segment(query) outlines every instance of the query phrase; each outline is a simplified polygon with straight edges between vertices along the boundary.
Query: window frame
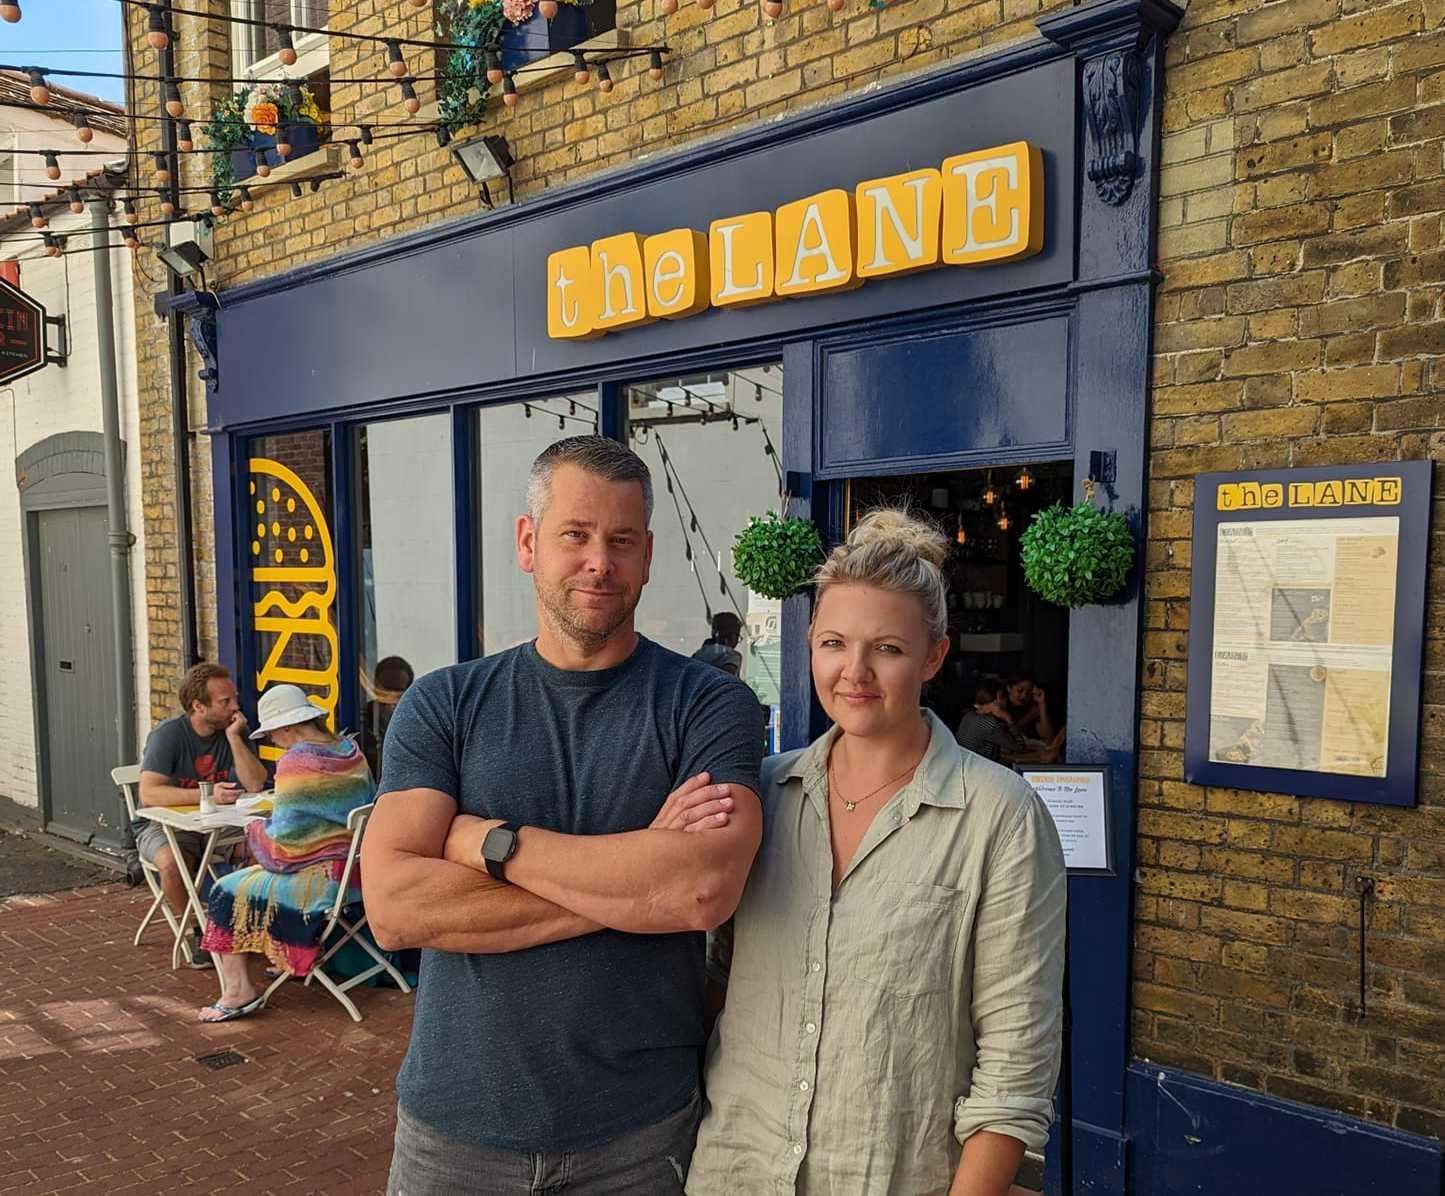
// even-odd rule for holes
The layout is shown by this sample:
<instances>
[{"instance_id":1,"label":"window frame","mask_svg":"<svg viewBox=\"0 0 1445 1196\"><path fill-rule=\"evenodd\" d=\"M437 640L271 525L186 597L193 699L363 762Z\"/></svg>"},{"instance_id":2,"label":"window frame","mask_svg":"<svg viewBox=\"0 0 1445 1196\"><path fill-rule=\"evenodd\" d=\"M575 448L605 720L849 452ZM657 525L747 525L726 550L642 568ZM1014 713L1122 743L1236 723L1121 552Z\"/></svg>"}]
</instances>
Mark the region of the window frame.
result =
<instances>
[{"instance_id":1,"label":"window frame","mask_svg":"<svg viewBox=\"0 0 1445 1196\"><path fill-rule=\"evenodd\" d=\"M313 77L329 68L329 33L298 34L293 38L298 61L289 67L281 63L277 52L248 61L248 56L261 31L254 25L232 25L233 36L231 50L233 77L257 82L285 80L299 81ZM231 16L255 20L264 20L263 0L229 0ZM293 24L306 23L308 0L289 0L289 21ZM239 82L233 85L237 91L247 85Z\"/></svg>"}]
</instances>

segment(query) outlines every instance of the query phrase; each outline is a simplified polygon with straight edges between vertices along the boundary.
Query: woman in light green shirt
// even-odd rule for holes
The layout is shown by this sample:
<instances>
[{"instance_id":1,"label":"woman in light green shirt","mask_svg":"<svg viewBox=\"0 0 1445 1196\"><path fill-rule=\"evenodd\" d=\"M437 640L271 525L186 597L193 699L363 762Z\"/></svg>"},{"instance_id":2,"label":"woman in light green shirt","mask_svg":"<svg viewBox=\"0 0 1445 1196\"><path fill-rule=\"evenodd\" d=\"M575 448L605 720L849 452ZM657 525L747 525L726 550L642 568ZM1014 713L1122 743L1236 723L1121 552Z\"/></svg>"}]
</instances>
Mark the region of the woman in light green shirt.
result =
<instances>
[{"instance_id":1,"label":"woman in light green shirt","mask_svg":"<svg viewBox=\"0 0 1445 1196\"><path fill-rule=\"evenodd\" d=\"M705 1083L707 1103L686 1188L688 1196L1006 1196L1025 1147L1041 1149L1047 1137L1059 1060L1066 884L1059 838L1041 801L1018 775L959 747L947 727L919 705L922 685L937 672L947 652L944 562L950 546L936 529L900 511L882 510L865 517L819 571L810 641L814 687L834 726L809 748L766 761L764 841L735 917L726 1003L710 1044Z\"/></svg>"}]
</instances>

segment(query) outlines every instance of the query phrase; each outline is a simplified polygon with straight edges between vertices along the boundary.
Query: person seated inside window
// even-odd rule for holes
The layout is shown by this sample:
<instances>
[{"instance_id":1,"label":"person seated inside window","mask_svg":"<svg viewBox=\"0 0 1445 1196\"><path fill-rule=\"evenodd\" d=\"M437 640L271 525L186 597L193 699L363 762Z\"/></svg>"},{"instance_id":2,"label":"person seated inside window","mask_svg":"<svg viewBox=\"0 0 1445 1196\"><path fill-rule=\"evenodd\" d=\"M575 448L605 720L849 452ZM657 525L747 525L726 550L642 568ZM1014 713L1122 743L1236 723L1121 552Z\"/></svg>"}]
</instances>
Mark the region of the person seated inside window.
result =
<instances>
[{"instance_id":1,"label":"person seated inside window","mask_svg":"<svg viewBox=\"0 0 1445 1196\"><path fill-rule=\"evenodd\" d=\"M1008 713L1013 729L1023 736L1047 743L1055 737L1057 730L1049 714L1046 691L1038 684L1034 675L1026 672L1010 675L1006 680Z\"/></svg>"},{"instance_id":2,"label":"person seated inside window","mask_svg":"<svg viewBox=\"0 0 1445 1196\"><path fill-rule=\"evenodd\" d=\"M1056 763L1061 756L1064 734L1062 727L1047 742L1029 741L1011 724L1008 703L1008 687L999 678L987 677L977 683L974 696L974 707L963 716L954 735L961 747L994 761L1011 766L1024 763Z\"/></svg>"}]
</instances>

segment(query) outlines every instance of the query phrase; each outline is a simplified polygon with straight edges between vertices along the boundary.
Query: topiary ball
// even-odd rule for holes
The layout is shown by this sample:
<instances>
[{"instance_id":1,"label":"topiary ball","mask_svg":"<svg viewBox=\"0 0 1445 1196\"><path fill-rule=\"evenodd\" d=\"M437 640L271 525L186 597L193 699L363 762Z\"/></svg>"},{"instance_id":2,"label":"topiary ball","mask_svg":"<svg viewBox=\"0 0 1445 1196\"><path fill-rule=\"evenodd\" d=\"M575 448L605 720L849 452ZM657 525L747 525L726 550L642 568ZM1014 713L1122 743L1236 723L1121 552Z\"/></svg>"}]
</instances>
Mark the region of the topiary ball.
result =
<instances>
[{"instance_id":1,"label":"topiary ball","mask_svg":"<svg viewBox=\"0 0 1445 1196\"><path fill-rule=\"evenodd\" d=\"M781 518L773 511L764 516L751 518L747 526L735 538L733 552L733 570L736 577L750 590L767 598L783 599L808 586L823 557L823 543L817 528L811 521L798 518Z\"/></svg>"},{"instance_id":2,"label":"topiary ball","mask_svg":"<svg viewBox=\"0 0 1445 1196\"><path fill-rule=\"evenodd\" d=\"M1058 503L1037 514L1019 541L1026 583L1045 600L1061 606L1074 607L1107 601L1122 589L1135 556L1134 538L1125 518L1117 512L1103 511L1086 501L1069 508Z\"/></svg>"}]
</instances>

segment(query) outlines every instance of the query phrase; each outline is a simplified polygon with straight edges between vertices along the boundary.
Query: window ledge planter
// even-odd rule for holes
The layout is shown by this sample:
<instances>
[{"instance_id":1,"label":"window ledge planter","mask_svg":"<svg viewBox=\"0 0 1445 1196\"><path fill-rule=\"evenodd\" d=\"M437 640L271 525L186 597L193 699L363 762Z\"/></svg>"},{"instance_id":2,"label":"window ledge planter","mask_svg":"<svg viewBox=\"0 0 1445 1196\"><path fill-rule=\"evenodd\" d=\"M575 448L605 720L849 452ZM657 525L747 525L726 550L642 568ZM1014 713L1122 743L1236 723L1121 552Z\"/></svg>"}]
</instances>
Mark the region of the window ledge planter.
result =
<instances>
[{"instance_id":1,"label":"window ledge planter","mask_svg":"<svg viewBox=\"0 0 1445 1196\"><path fill-rule=\"evenodd\" d=\"M505 23L499 35L501 64L504 71L513 71L557 53L568 52L588 39L589 31L588 10L571 3L560 3L555 18L550 22L537 10L522 24Z\"/></svg>"},{"instance_id":2,"label":"window ledge planter","mask_svg":"<svg viewBox=\"0 0 1445 1196\"><path fill-rule=\"evenodd\" d=\"M255 176L255 150L260 152L266 164L273 168L273 178L277 169L290 165L298 159L311 155L320 148L320 128L309 121L294 121L286 124L287 140L291 147L291 153L283 159L276 149L277 136L251 132L250 145L234 148L231 152L232 175L236 182L242 182Z\"/></svg>"}]
</instances>

